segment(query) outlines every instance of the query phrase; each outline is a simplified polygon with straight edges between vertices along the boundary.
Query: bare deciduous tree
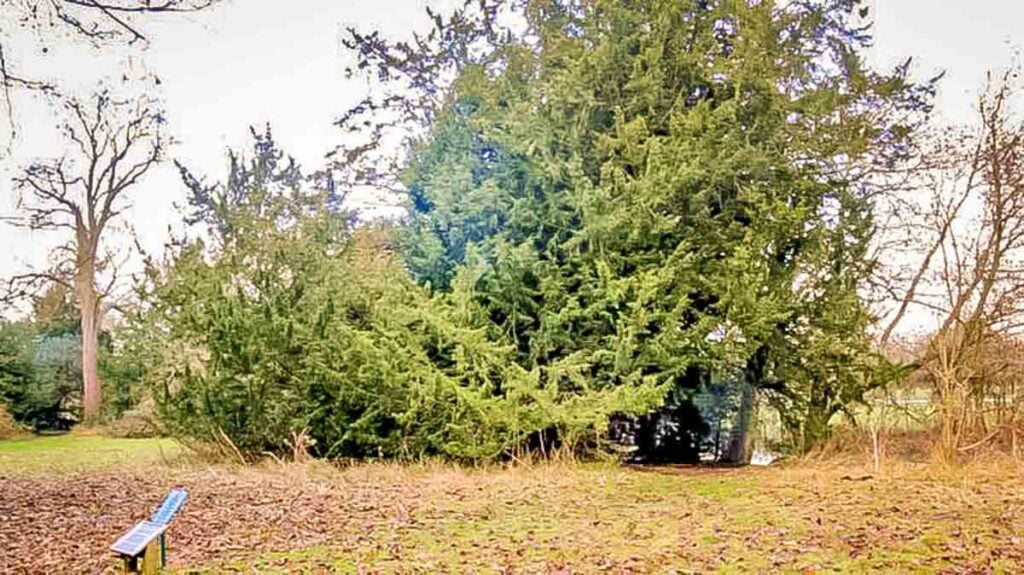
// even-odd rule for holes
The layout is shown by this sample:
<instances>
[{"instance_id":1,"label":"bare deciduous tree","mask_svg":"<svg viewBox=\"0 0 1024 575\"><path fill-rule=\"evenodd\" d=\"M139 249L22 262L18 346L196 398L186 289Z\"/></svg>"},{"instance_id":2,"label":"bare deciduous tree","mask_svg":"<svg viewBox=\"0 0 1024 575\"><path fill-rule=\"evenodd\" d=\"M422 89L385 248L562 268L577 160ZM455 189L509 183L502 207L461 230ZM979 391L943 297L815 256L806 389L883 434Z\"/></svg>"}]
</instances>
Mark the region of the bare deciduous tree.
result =
<instances>
[{"instance_id":1,"label":"bare deciduous tree","mask_svg":"<svg viewBox=\"0 0 1024 575\"><path fill-rule=\"evenodd\" d=\"M1016 341L1024 324L1024 125L1011 114L1011 100L1019 93L1018 68L990 78L987 92L979 99L977 124L969 129L948 132L945 137L936 137L927 168L918 174L916 191L929 199L919 211L909 210L905 231L920 255L917 265L905 269L897 291L896 305L881 333L881 345L886 345L914 305L938 317L938 326L921 356L923 368L935 390L940 428L939 454L948 461L1005 431L1016 437L1017 411L1003 408L1017 405L1016 396L1007 402L1001 394L1008 389L1006 374L1020 372ZM994 413L989 404L995 404L1000 413Z\"/></svg>"},{"instance_id":2,"label":"bare deciduous tree","mask_svg":"<svg viewBox=\"0 0 1024 575\"><path fill-rule=\"evenodd\" d=\"M57 159L38 161L26 167L14 180L20 194L18 205L23 217L13 223L34 230L54 230L66 232L70 237L67 243L55 251L51 267L42 271L32 271L9 278L5 299L14 300L33 295L52 283L64 285L73 291L81 319L83 388L83 405L86 418L98 415L101 404L101 389L97 369L98 339L105 303L116 283L116 262L111 251L102 251L102 240L114 221L128 207L127 194L162 157L165 143L161 134L162 113L154 101L145 98L124 102L115 100L107 93L98 93L90 101L65 100L62 107L65 117L60 128L69 146L69 153ZM104 271L108 277L104 286L97 285L97 278Z\"/></svg>"}]
</instances>

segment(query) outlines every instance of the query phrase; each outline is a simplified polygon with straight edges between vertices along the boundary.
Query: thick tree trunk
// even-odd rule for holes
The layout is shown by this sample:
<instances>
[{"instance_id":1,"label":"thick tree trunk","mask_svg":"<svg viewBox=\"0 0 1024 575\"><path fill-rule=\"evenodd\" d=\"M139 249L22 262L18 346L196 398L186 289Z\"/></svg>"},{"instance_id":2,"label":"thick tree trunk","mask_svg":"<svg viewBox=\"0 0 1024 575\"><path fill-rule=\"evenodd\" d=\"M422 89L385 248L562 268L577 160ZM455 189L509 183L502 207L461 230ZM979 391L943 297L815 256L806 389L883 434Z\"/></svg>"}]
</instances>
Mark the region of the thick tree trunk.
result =
<instances>
[{"instance_id":1,"label":"thick tree trunk","mask_svg":"<svg viewBox=\"0 0 1024 575\"><path fill-rule=\"evenodd\" d=\"M757 388L764 380L764 368L767 361L768 353L768 347L762 344L748 360L744 370L741 392L740 403L734 424L731 430L725 460L730 463L744 465L749 464L753 453L753 440L751 433L755 413L756 401L755 393Z\"/></svg>"},{"instance_id":2,"label":"thick tree trunk","mask_svg":"<svg viewBox=\"0 0 1024 575\"><path fill-rule=\"evenodd\" d=\"M750 434L754 413L755 404L754 389L750 383L742 382L741 399L737 416L730 437L726 459L729 463L745 465L749 463L752 455L752 439Z\"/></svg>"},{"instance_id":3,"label":"thick tree trunk","mask_svg":"<svg viewBox=\"0 0 1024 575\"><path fill-rule=\"evenodd\" d=\"M80 265L75 287L81 321L81 338L83 389L83 415L85 420L93 420L99 416L102 403L102 390L98 372L99 338L100 321L101 321L99 300L95 285L93 262L84 262Z\"/></svg>"}]
</instances>

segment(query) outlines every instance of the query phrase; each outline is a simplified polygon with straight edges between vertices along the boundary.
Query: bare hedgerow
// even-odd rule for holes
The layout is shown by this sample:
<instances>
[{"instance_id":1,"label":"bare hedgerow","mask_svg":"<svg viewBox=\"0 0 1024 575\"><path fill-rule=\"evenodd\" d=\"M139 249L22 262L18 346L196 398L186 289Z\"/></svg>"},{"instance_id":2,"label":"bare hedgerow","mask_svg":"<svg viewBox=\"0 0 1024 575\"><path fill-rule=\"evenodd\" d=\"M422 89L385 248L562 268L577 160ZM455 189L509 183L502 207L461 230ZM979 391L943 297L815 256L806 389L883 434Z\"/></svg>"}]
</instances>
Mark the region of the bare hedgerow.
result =
<instances>
[{"instance_id":1,"label":"bare hedgerow","mask_svg":"<svg viewBox=\"0 0 1024 575\"><path fill-rule=\"evenodd\" d=\"M999 75L990 75L987 92L979 99L977 122L970 127L935 135L927 153L929 160L916 176L917 189L911 190L928 199L905 211L904 233L913 238L912 248L920 251L917 266L902 268L903 275L893 274L899 302L881 333L881 345L888 346L899 325L906 320L911 307L929 311L939 324L920 352L921 375L934 392L939 423L937 453L942 460L950 462L993 440L1002 439L1014 444L1022 429L1021 396L1016 384L1024 366L1020 335L1024 322L1024 123L1012 113L1012 101L1021 94L1020 69L1015 67Z\"/></svg>"}]
</instances>

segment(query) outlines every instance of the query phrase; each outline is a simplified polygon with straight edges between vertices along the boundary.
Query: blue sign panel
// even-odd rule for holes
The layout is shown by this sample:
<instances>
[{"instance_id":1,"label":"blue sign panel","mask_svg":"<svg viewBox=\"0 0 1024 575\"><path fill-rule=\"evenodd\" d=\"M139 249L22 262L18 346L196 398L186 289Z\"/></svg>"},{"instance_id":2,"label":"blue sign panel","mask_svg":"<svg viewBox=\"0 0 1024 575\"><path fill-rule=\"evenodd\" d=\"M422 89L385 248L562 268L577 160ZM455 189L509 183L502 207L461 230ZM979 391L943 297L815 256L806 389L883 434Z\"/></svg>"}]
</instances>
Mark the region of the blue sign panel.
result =
<instances>
[{"instance_id":1,"label":"blue sign panel","mask_svg":"<svg viewBox=\"0 0 1024 575\"><path fill-rule=\"evenodd\" d=\"M143 553L147 546L163 533L167 529L167 525L144 521L138 524L120 538L111 546L111 550L119 554L130 557L136 557Z\"/></svg>"},{"instance_id":2,"label":"blue sign panel","mask_svg":"<svg viewBox=\"0 0 1024 575\"><path fill-rule=\"evenodd\" d=\"M170 523L174 516L180 509L187 499L188 495L187 491L183 489L173 489L164 500L160 507L149 520L154 523L166 525Z\"/></svg>"}]
</instances>

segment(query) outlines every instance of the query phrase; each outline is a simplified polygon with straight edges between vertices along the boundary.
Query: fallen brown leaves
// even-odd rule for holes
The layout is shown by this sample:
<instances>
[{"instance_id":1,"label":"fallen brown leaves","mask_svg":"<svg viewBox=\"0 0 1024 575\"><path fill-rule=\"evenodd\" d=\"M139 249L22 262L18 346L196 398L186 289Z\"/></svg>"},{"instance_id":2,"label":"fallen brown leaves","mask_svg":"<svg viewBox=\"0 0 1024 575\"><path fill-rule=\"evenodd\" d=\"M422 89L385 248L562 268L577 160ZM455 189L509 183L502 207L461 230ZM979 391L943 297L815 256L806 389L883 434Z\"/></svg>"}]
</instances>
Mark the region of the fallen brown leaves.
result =
<instances>
[{"instance_id":1,"label":"fallen brown leaves","mask_svg":"<svg viewBox=\"0 0 1024 575\"><path fill-rule=\"evenodd\" d=\"M123 531L150 513L171 486L189 488L191 499L170 531L171 567L188 572L275 572L525 573L772 572L814 573L834 571L986 573L1024 571L1024 487L1017 465L952 476L938 476L926 466L908 467L885 477L851 481L842 478L863 475L862 469L815 467L713 470L695 469L646 471L610 466L541 466L513 469L465 470L443 467L358 466L341 470L315 464L263 470L158 468L154 471L93 472L67 476L0 476L0 571L22 573L102 572L113 565L106 548Z\"/></svg>"},{"instance_id":2,"label":"fallen brown leaves","mask_svg":"<svg viewBox=\"0 0 1024 575\"><path fill-rule=\"evenodd\" d=\"M107 547L136 522L149 516L172 486L189 489L188 503L169 531L171 565L190 565L247 556L260 552L302 549L348 539L353 528L372 535L374 527L406 511L405 505L416 500L414 484L375 485L371 483L335 480L328 483L306 476L296 477L274 472L225 470L198 472L146 472L94 473L55 477L0 477L0 573L96 573L115 566Z\"/></svg>"}]
</instances>

